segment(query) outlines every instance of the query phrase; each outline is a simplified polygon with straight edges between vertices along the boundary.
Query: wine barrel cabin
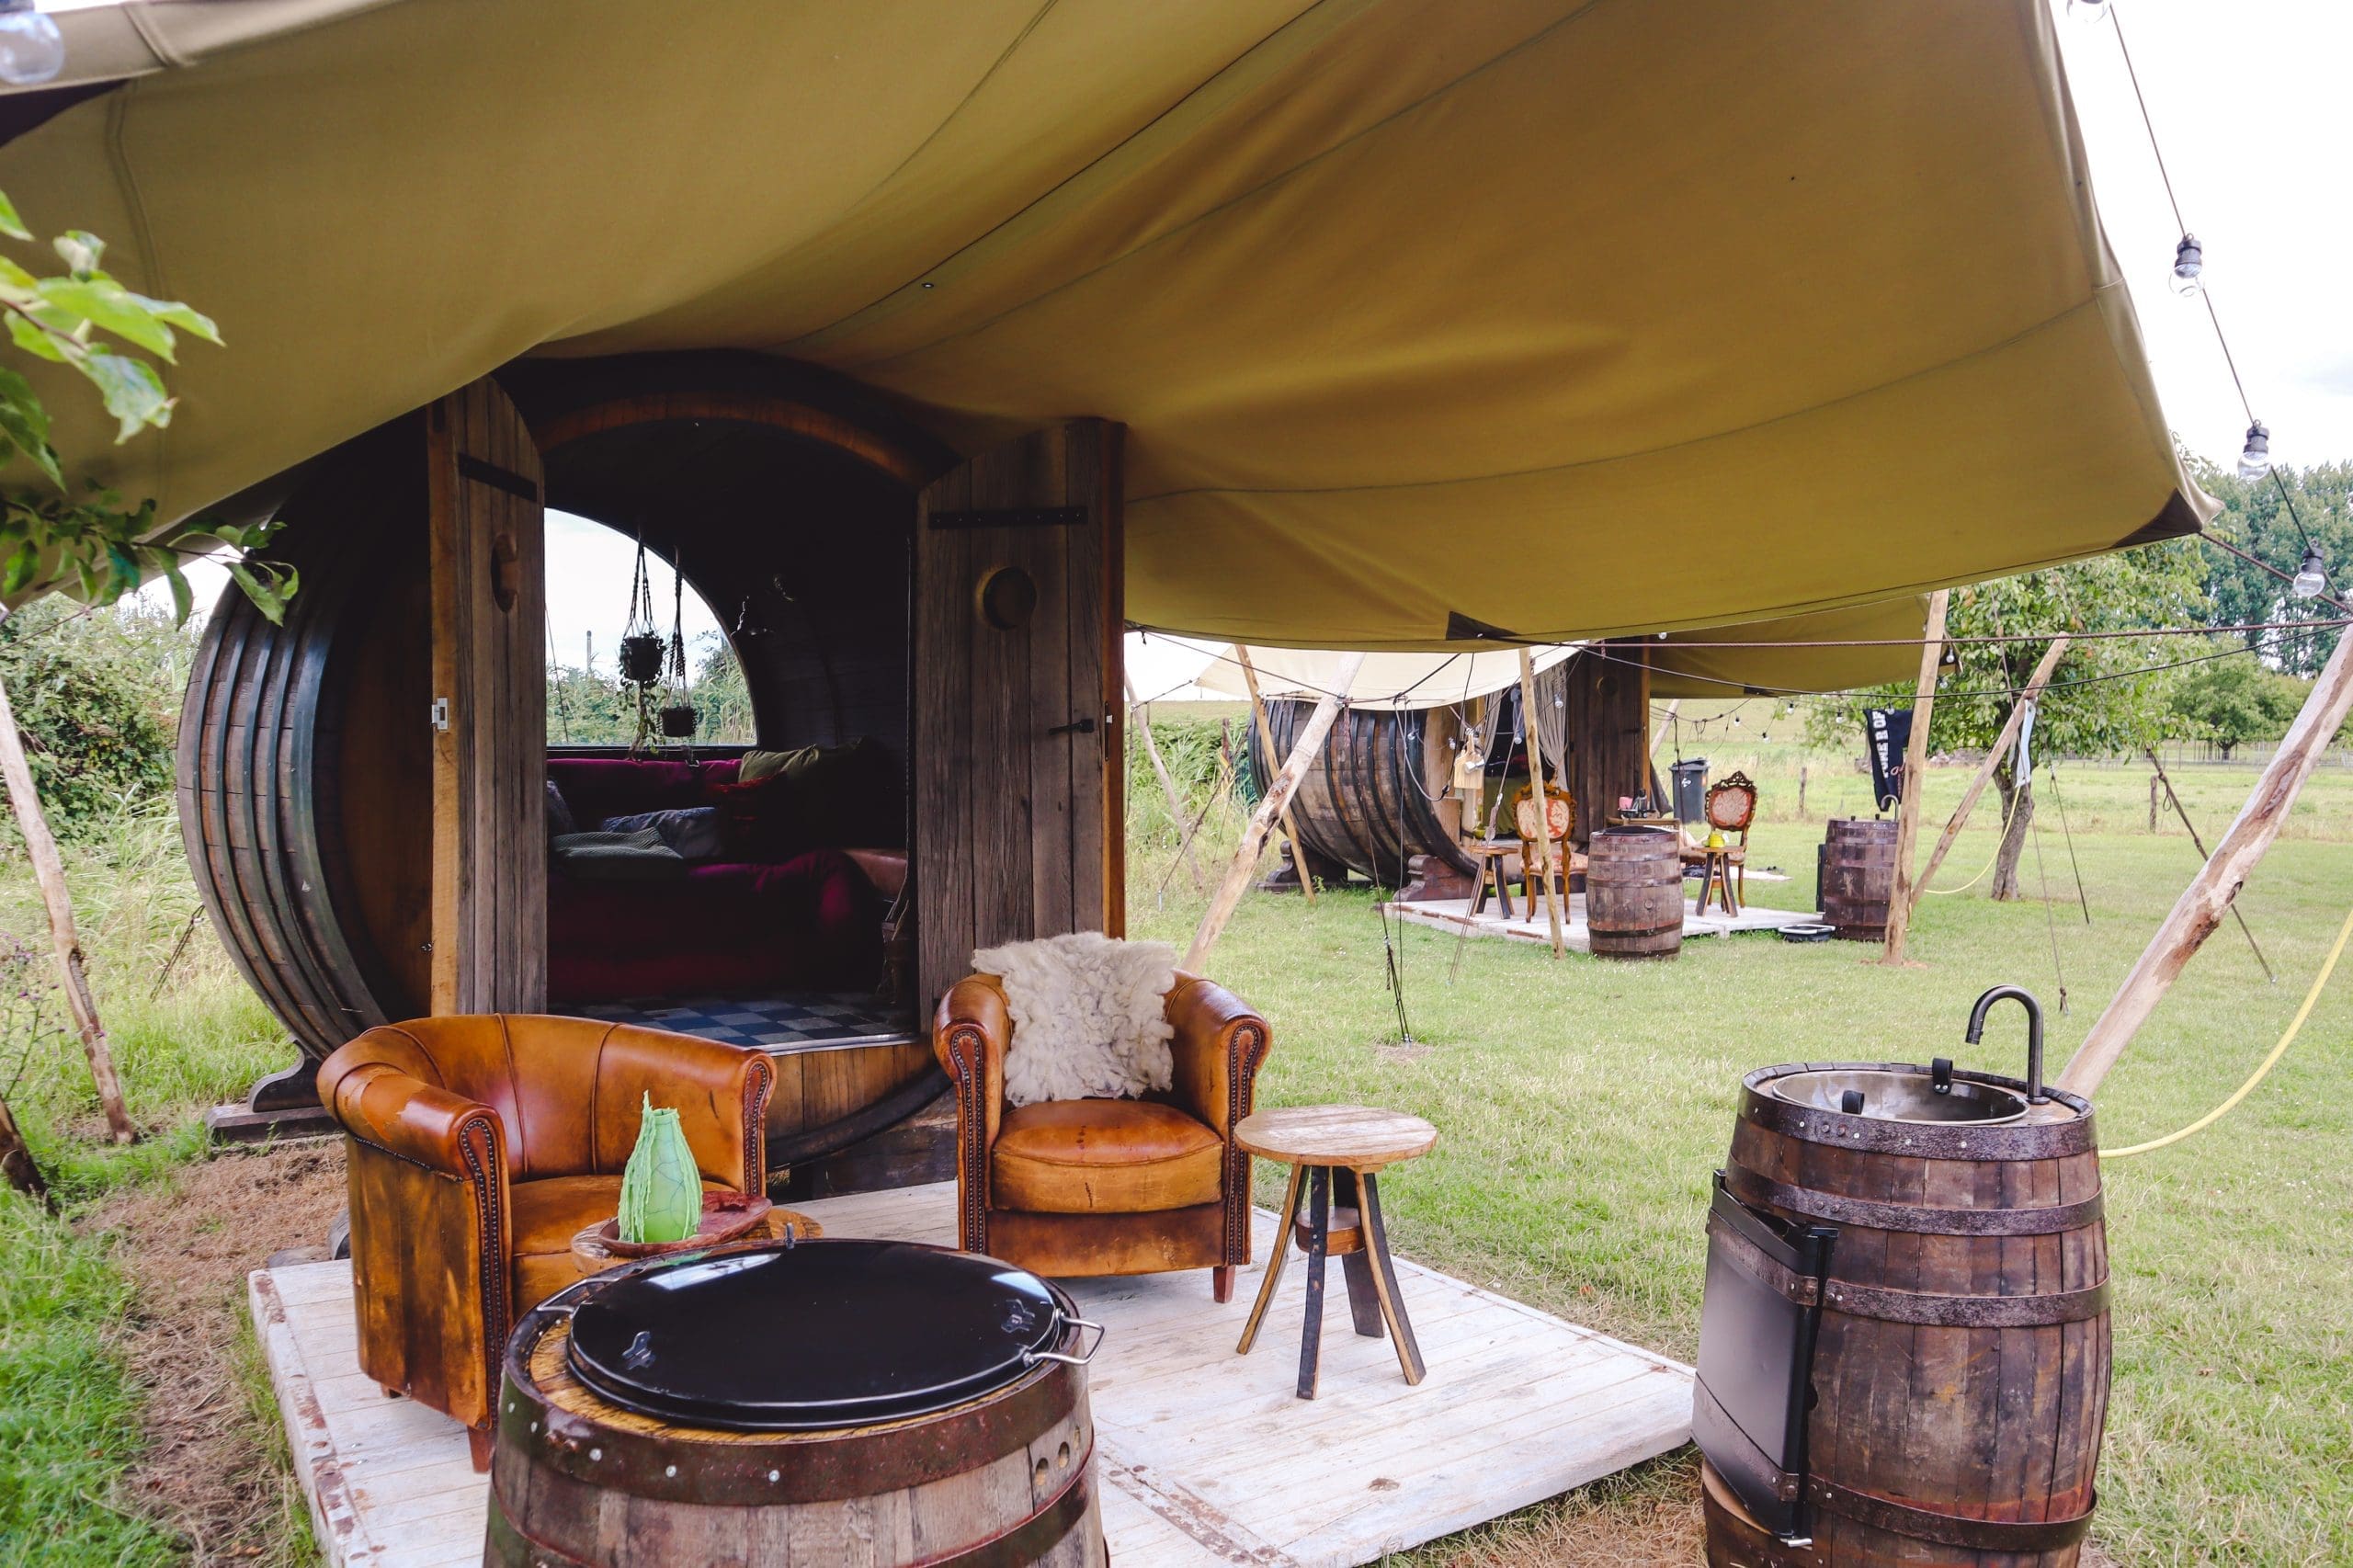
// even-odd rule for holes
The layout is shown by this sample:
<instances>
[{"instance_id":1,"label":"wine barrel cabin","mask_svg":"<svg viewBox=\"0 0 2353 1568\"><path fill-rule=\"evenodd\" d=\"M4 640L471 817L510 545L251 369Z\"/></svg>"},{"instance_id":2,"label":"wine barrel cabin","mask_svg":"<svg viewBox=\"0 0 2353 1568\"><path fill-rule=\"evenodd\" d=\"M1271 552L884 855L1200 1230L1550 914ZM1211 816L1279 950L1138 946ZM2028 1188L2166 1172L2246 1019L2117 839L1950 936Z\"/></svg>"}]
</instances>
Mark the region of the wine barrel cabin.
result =
<instances>
[{"instance_id":1,"label":"wine barrel cabin","mask_svg":"<svg viewBox=\"0 0 2353 1568\"><path fill-rule=\"evenodd\" d=\"M282 553L303 579L279 626L232 589L213 614L185 699L178 787L186 843L208 911L228 951L298 1044L301 1059L255 1085L250 1115L306 1111L316 1062L373 1024L451 1011L575 1011L762 1044L779 1069L768 1120L769 1162L805 1192L927 1169L945 1146L927 1107L944 1089L920 1022L977 945L1067 929L1120 929L1120 427L1081 419L1033 434L965 461L844 382L758 357L717 353L520 363L345 443L243 499L289 520ZM699 746L644 756L548 744L543 513L552 507L640 538L717 609L750 691L757 746ZM551 832L597 829L619 812L711 805L727 846L680 880L646 883L585 879L550 862ZM829 805L737 780L751 750L818 758L841 783Z\"/></svg>"}]
</instances>

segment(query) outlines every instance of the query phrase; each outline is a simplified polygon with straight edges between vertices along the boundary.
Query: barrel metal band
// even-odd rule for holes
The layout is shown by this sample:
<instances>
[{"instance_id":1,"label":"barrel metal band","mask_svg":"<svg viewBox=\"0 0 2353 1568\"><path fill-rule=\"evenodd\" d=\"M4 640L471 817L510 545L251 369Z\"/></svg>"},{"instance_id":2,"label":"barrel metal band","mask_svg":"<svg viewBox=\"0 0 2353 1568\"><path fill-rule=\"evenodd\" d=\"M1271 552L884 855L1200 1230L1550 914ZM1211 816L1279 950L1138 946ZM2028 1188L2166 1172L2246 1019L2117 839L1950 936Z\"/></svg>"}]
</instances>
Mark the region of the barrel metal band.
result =
<instances>
[{"instance_id":1,"label":"barrel metal band","mask_svg":"<svg viewBox=\"0 0 2353 1568\"><path fill-rule=\"evenodd\" d=\"M1707 1233L1711 1243L1722 1246L1744 1269L1794 1303L1809 1307L1820 1304L1819 1280L1796 1274L1768 1256L1712 1213L1707 1221Z\"/></svg>"},{"instance_id":2,"label":"barrel metal band","mask_svg":"<svg viewBox=\"0 0 2353 1568\"><path fill-rule=\"evenodd\" d=\"M2076 1544L2087 1534L2097 1500L2082 1513L2068 1518L2044 1521L1980 1520L1919 1508L1859 1491L1856 1491L1814 1475L1807 1482L1810 1499L1819 1507L1874 1528L1914 1539L1971 1551L2023 1554L2056 1551Z\"/></svg>"},{"instance_id":3,"label":"barrel metal band","mask_svg":"<svg viewBox=\"0 0 2353 1568\"><path fill-rule=\"evenodd\" d=\"M2075 1113L2069 1120L1989 1123L1906 1121L1848 1114L1784 1100L1769 1089L1773 1079L1802 1073L1857 1068L1927 1075L1930 1069L1915 1063L1804 1062L1782 1064L1752 1072L1745 1077L1741 1119L1771 1131L1807 1142L1915 1157L1987 1161L2054 1159L2093 1152L2097 1147L2091 1106L2080 1097L2057 1088L2047 1090L2051 1100ZM2024 1081L1965 1069L1953 1074L1961 1080L2023 1093Z\"/></svg>"},{"instance_id":4,"label":"barrel metal band","mask_svg":"<svg viewBox=\"0 0 2353 1568\"><path fill-rule=\"evenodd\" d=\"M2071 1203L2041 1207L1979 1210L1872 1201L1775 1182L1745 1166L1732 1165L1725 1172L1726 1186L1744 1202L1773 1207L1814 1219L1879 1230L1929 1234L1994 1236L2049 1235L2080 1229L2102 1218L2104 1198L2099 1194Z\"/></svg>"},{"instance_id":5,"label":"barrel metal band","mask_svg":"<svg viewBox=\"0 0 2353 1568\"><path fill-rule=\"evenodd\" d=\"M1826 1305L1853 1317L1933 1326L1999 1328L2056 1325L2101 1316L2109 1308L2109 1281L2069 1291L2021 1296L1992 1296L1918 1292L1890 1288L1859 1286L1833 1278L1824 1289Z\"/></svg>"}]
</instances>

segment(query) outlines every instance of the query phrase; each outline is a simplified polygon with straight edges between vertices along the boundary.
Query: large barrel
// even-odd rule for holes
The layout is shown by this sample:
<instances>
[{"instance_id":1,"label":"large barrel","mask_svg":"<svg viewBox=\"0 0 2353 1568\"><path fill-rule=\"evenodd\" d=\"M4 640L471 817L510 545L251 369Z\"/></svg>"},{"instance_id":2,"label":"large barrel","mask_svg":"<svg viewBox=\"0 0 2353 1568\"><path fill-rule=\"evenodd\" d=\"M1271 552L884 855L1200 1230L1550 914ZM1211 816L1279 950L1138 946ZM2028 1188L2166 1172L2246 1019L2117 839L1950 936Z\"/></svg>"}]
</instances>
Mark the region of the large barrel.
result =
<instances>
[{"instance_id":1,"label":"large barrel","mask_svg":"<svg viewBox=\"0 0 2353 1568\"><path fill-rule=\"evenodd\" d=\"M484 1568L631 1568L644 1563L732 1563L756 1568L854 1562L881 1568L915 1563L1099 1568L1107 1562L1093 1466L1095 1437L1077 1326L1068 1326L1055 1348L1065 1359L1042 1358L1011 1383L939 1413L862 1426L803 1431L733 1431L682 1425L611 1404L575 1379L567 1356L571 1299L589 1282L528 1313L506 1348L492 1472Z\"/></svg>"},{"instance_id":2,"label":"large barrel","mask_svg":"<svg viewBox=\"0 0 2353 1568\"><path fill-rule=\"evenodd\" d=\"M1386 886L1401 886L1410 857L1429 856L1467 879L1479 868L1437 812L1451 783L1456 727L1452 709L1425 710L1354 710L1342 713L1292 799L1291 815L1310 858L1355 871ZM1313 710L1308 702L1275 699L1266 704L1279 767ZM1263 792L1273 772L1252 723L1247 726L1246 757L1258 791Z\"/></svg>"},{"instance_id":3,"label":"large barrel","mask_svg":"<svg viewBox=\"0 0 2353 1568\"><path fill-rule=\"evenodd\" d=\"M1714 1215L1694 1429L1718 1471L1704 1493L1710 1562L1721 1565L1909 1563L1957 1568L2073 1568L2089 1524L2109 1381L2109 1273L2093 1116L2086 1101L2055 1090L2044 1106L2026 1106L2021 1081L1964 1071L1938 1096L1929 1069L1897 1063L1826 1068L1817 1063L1766 1068L1746 1077L1722 1195L1786 1234L1823 1226L1836 1233L1819 1284L1790 1276ZM1802 1498L1813 1546L1791 1549L1767 1533L1723 1483L1757 1453L1710 1386L1711 1378L1787 1380L1781 1364L1769 1362L1755 1301L1819 1302L1800 1458L1780 1462L1782 1496ZM1954 1119L1996 1097L2007 1119Z\"/></svg>"},{"instance_id":4,"label":"large barrel","mask_svg":"<svg viewBox=\"0 0 2353 1568\"><path fill-rule=\"evenodd\" d=\"M1673 957L1680 950L1684 918L1683 878L1677 835L1654 829L1602 829L1590 837L1584 896L1592 952L1598 957L1627 958Z\"/></svg>"},{"instance_id":5,"label":"large barrel","mask_svg":"<svg viewBox=\"0 0 2353 1568\"><path fill-rule=\"evenodd\" d=\"M1834 926L1836 937L1847 940L1882 941L1893 887L1898 825L1894 820L1832 818L1828 824L1822 858L1819 893L1824 921Z\"/></svg>"}]
</instances>

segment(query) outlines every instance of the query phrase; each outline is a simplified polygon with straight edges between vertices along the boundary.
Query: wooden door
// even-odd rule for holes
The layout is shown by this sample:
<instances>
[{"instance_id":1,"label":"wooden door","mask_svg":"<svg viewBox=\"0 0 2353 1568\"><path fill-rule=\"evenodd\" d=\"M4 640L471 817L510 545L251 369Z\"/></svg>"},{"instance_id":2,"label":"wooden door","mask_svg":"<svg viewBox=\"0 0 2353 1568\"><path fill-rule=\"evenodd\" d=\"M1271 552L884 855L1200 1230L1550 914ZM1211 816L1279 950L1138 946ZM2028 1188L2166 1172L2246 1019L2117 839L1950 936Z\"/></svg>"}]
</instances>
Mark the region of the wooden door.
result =
<instances>
[{"instance_id":1,"label":"wooden door","mask_svg":"<svg viewBox=\"0 0 2353 1568\"><path fill-rule=\"evenodd\" d=\"M546 650L542 492L539 455L521 417L498 386L485 379L432 404L427 415L434 750L430 996L434 1014L544 1010L546 994L545 675Z\"/></svg>"},{"instance_id":2,"label":"wooden door","mask_svg":"<svg viewBox=\"0 0 2353 1568\"><path fill-rule=\"evenodd\" d=\"M1121 686L1122 591L1120 425L1079 419L990 449L943 476L922 492L917 519L915 639L914 840L921 1000L926 1015L943 991L968 971L974 949L1019 938L1095 928L1118 936L1124 931Z\"/></svg>"}]
</instances>

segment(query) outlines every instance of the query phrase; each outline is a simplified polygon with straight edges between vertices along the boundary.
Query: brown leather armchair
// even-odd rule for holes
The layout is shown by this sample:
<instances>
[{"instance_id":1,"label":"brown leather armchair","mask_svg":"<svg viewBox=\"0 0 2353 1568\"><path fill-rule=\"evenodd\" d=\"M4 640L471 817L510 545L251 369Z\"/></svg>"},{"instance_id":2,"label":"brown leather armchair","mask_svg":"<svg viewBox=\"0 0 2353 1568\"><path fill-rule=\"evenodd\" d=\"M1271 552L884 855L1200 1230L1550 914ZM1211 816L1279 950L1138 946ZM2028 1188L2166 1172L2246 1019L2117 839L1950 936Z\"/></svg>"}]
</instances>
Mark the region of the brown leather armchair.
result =
<instances>
[{"instance_id":1,"label":"brown leather armchair","mask_svg":"<svg viewBox=\"0 0 2353 1568\"><path fill-rule=\"evenodd\" d=\"M1014 1031L1004 993L995 976L970 975L943 996L935 1018L934 1051L956 1087L958 1205L961 1244L1051 1277L1123 1275L1211 1267L1216 1301L1231 1300L1234 1267L1250 1262L1250 1160L1233 1142L1233 1128L1252 1110L1254 1080L1271 1043L1267 1021L1222 987L1180 971L1165 1002L1174 1028L1172 1089L1149 1098L1051 1101L1014 1108L1005 1104L1004 1062Z\"/></svg>"},{"instance_id":2,"label":"brown leather armchair","mask_svg":"<svg viewBox=\"0 0 2353 1568\"><path fill-rule=\"evenodd\" d=\"M350 1235L361 1369L392 1392L404 1392L472 1427L476 1469L486 1468L501 1360L512 1323L531 1306L584 1276L569 1244L579 1229L617 1212L621 1172L636 1140L643 1095L676 1109L706 1185L759 1194L765 1187L763 1119L775 1069L762 1053L694 1037L581 1018L519 1015L445 1016L372 1028L337 1050L319 1069L319 1095L347 1132Z\"/></svg>"}]
</instances>

